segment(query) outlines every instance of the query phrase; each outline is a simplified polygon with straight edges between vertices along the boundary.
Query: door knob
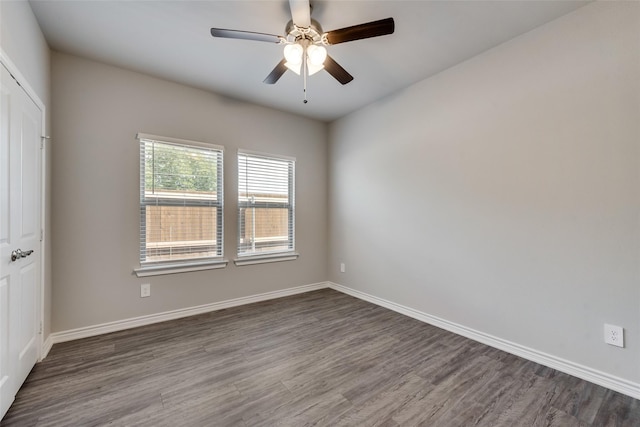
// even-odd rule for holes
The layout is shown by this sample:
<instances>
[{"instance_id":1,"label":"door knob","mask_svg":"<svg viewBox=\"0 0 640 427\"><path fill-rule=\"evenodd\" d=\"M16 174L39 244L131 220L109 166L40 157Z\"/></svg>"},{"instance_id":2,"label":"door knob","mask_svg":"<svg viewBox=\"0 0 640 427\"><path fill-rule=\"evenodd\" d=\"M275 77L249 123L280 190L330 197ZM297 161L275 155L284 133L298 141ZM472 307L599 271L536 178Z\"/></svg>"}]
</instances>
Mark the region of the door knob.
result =
<instances>
[{"instance_id":1,"label":"door knob","mask_svg":"<svg viewBox=\"0 0 640 427\"><path fill-rule=\"evenodd\" d=\"M25 258L33 253L33 250L22 251L21 249L18 249L11 252L11 261L13 262L21 258Z\"/></svg>"},{"instance_id":2,"label":"door knob","mask_svg":"<svg viewBox=\"0 0 640 427\"><path fill-rule=\"evenodd\" d=\"M22 257L22 251L19 249L12 251L11 256L11 261L13 262Z\"/></svg>"}]
</instances>

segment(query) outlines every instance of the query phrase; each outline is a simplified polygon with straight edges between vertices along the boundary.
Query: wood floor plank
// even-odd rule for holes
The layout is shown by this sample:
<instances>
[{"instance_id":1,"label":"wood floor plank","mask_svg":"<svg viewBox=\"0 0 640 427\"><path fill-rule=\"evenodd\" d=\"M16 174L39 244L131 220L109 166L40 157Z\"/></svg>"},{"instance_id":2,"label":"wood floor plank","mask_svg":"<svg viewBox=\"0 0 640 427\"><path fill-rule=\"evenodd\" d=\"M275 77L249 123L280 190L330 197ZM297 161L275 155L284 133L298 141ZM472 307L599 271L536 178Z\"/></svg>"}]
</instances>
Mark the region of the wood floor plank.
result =
<instances>
[{"instance_id":1,"label":"wood floor plank","mask_svg":"<svg viewBox=\"0 0 640 427\"><path fill-rule=\"evenodd\" d=\"M332 290L321 290L55 345L47 358L33 369L0 426L30 427L107 426L175 427L223 426L398 426L477 427L522 426L566 427L640 426L640 401L631 398Z\"/></svg>"},{"instance_id":2,"label":"wood floor plank","mask_svg":"<svg viewBox=\"0 0 640 427\"><path fill-rule=\"evenodd\" d=\"M246 424L252 426L264 426L266 427L275 425L290 426L315 425L333 425L333 420L352 407L351 403L341 395L331 391L324 393L311 392L303 394L294 395L291 400L280 406L267 409L257 414L248 414L243 418Z\"/></svg>"},{"instance_id":3,"label":"wood floor plank","mask_svg":"<svg viewBox=\"0 0 640 427\"><path fill-rule=\"evenodd\" d=\"M413 406L417 402L421 402L426 395L430 392L433 387L429 382L411 373L410 373L396 381L392 381L375 396L363 404L358 406L347 412L334 424L337 426L377 426L387 424L391 422L401 425L393 416L409 406Z\"/></svg>"},{"instance_id":4,"label":"wood floor plank","mask_svg":"<svg viewBox=\"0 0 640 427\"><path fill-rule=\"evenodd\" d=\"M558 410L554 408L550 408L550 409L546 416L537 423L535 427L585 427L590 425L562 411Z\"/></svg>"},{"instance_id":5,"label":"wood floor plank","mask_svg":"<svg viewBox=\"0 0 640 427\"><path fill-rule=\"evenodd\" d=\"M597 413L606 397L607 390L601 387L597 388L592 387L587 383L576 378L563 374L564 378L565 388L552 403L554 407L589 424L594 422Z\"/></svg>"},{"instance_id":6,"label":"wood floor plank","mask_svg":"<svg viewBox=\"0 0 640 427\"><path fill-rule=\"evenodd\" d=\"M607 390L604 398L594 420L593 425L608 427L636 427L640 426L640 418L638 414L640 411L640 401L633 399L629 400L627 397L613 391Z\"/></svg>"}]
</instances>

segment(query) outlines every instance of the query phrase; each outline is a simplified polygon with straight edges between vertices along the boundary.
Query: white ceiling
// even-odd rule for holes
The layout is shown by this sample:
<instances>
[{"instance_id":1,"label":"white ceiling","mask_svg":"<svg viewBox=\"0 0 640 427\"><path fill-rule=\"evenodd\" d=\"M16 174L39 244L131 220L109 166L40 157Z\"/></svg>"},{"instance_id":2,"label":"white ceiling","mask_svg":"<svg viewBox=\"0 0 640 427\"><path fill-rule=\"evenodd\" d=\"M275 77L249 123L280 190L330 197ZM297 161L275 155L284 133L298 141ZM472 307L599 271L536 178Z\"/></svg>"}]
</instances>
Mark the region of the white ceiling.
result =
<instances>
[{"instance_id":1,"label":"white ceiling","mask_svg":"<svg viewBox=\"0 0 640 427\"><path fill-rule=\"evenodd\" d=\"M394 17L396 32L392 35L329 46L329 54L356 78L344 87L324 71L308 79L308 103L303 105L302 78L288 71L274 86L261 83L282 57L282 46L262 42L213 38L210 34L210 27L225 28L284 35L284 26L291 17L287 0L267 1L54 1L30 0L33 11L51 48L204 89L227 96L326 121L330 121L439 72L584 5L586 1L394 1L342 1L338 0L314 1L312 15L326 31L389 17Z\"/></svg>"}]
</instances>

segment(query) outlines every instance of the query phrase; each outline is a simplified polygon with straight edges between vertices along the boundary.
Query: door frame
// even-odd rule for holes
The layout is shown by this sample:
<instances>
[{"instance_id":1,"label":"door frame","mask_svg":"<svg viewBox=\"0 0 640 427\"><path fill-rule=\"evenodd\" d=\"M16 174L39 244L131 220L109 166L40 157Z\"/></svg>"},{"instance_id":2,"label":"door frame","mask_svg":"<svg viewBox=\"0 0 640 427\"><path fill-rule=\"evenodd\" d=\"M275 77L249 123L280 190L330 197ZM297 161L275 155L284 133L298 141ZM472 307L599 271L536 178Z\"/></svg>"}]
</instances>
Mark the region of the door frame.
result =
<instances>
[{"instance_id":1,"label":"door frame","mask_svg":"<svg viewBox=\"0 0 640 427\"><path fill-rule=\"evenodd\" d=\"M9 72L13 76L29 98L35 103L41 114L41 123L40 166L40 181L39 185L40 213L40 220L41 238L39 246L40 256L39 270L40 270L38 299L39 311L38 316L40 337L37 344L38 358L38 362L45 358L52 344L50 339L45 340L44 334L45 294L45 265L46 253L45 251L48 234L46 231L46 179L47 149L49 137L46 134L46 107L28 81L15 64L9 57L4 50L0 46L0 66L4 66Z\"/></svg>"}]
</instances>

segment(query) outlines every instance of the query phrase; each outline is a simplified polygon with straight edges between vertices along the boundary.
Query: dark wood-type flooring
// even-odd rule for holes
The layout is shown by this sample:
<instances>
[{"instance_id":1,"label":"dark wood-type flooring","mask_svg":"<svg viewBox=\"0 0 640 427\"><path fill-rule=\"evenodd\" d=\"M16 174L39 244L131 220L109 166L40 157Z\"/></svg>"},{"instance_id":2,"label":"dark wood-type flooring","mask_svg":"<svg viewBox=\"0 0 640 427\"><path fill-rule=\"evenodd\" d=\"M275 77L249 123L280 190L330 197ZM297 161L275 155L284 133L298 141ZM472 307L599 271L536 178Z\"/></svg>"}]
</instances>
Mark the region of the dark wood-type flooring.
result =
<instances>
[{"instance_id":1,"label":"dark wood-type flooring","mask_svg":"<svg viewBox=\"0 0 640 427\"><path fill-rule=\"evenodd\" d=\"M187 318L55 345L47 358L33 370L0 426L307 426L529 426L640 426L640 401L631 398L332 290L320 291L233 308Z\"/></svg>"}]
</instances>

